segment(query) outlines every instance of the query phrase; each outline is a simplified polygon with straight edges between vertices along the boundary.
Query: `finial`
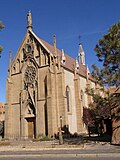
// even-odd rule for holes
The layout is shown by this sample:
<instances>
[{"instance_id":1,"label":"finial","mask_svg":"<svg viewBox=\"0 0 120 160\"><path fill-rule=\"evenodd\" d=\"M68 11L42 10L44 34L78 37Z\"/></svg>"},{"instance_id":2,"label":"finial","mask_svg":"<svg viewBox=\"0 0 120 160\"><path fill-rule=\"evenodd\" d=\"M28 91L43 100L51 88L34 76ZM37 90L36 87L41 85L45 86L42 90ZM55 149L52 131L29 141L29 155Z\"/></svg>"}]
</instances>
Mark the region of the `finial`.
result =
<instances>
[{"instance_id":1,"label":"finial","mask_svg":"<svg viewBox=\"0 0 120 160\"><path fill-rule=\"evenodd\" d=\"M79 68L79 64L77 58L76 59L75 63L76 65L76 70L80 69Z\"/></svg>"},{"instance_id":2,"label":"finial","mask_svg":"<svg viewBox=\"0 0 120 160\"><path fill-rule=\"evenodd\" d=\"M62 56L61 63L64 64L65 64L66 59L63 48L62 50Z\"/></svg>"},{"instance_id":3,"label":"finial","mask_svg":"<svg viewBox=\"0 0 120 160\"><path fill-rule=\"evenodd\" d=\"M87 76L87 81L89 78L90 73L89 68L87 64L87 69L86 70L87 74L86 72Z\"/></svg>"},{"instance_id":4,"label":"finial","mask_svg":"<svg viewBox=\"0 0 120 160\"><path fill-rule=\"evenodd\" d=\"M57 56L56 43L56 35L53 35L53 37L54 41L53 39L54 51L55 55Z\"/></svg>"},{"instance_id":5,"label":"finial","mask_svg":"<svg viewBox=\"0 0 120 160\"><path fill-rule=\"evenodd\" d=\"M10 51L9 54L9 60L8 73L8 77L10 74L11 70L10 70L12 59L12 51Z\"/></svg>"},{"instance_id":6,"label":"finial","mask_svg":"<svg viewBox=\"0 0 120 160\"><path fill-rule=\"evenodd\" d=\"M9 54L9 67L10 67L12 60L12 51L10 51Z\"/></svg>"},{"instance_id":7,"label":"finial","mask_svg":"<svg viewBox=\"0 0 120 160\"><path fill-rule=\"evenodd\" d=\"M27 27L28 29L32 30L32 15L30 11L28 11L27 18Z\"/></svg>"},{"instance_id":8,"label":"finial","mask_svg":"<svg viewBox=\"0 0 120 160\"><path fill-rule=\"evenodd\" d=\"M76 61L74 61L73 68L75 78L76 76Z\"/></svg>"},{"instance_id":9,"label":"finial","mask_svg":"<svg viewBox=\"0 0 120 160\"><path fill-rule=\"evenodd\" d=\"M79 35L78 37L79 41L79 46L81 43L81 36Z\"/></svg>"}]
</instances>

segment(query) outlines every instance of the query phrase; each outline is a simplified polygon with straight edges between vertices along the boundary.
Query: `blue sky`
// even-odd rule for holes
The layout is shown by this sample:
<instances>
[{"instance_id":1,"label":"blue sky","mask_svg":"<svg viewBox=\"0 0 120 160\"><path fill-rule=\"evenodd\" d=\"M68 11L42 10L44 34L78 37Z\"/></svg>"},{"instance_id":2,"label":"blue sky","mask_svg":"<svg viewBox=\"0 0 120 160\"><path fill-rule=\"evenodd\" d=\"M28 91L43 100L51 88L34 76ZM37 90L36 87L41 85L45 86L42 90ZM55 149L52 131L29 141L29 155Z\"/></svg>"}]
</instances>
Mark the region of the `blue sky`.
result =
<instances>
[{"instance_id":1,"label":"blue sky","mask_svg":"<svg viewBox=\"0 0 120 160\"><path fill-rule=\"evenodd\" d=\"M4 23L5 27L0 33L0 43L4 48L0 62L0 102L5 102L6 100L5 95L6 97L6 82L8 66L9 56L9 51L13 51L13 57L14 57L20 44L21 44L23 38L26 32L27 21L26 20L28 10L32 11L33 25L33 31L41 38L45 40L50 43L54 42L53 41L53 35L56 34L57 40L57 47L60 49L64 49L66 53L75 58L76 58L78 52L79 36L80 35L84 50L86 54L86 64L90 69L91 64L95 64L99 65L94 50L95 45L105 32L106 33L111 25L120 21L120 0L0 0L0 19Z\"/></svg>"}]
</instances>

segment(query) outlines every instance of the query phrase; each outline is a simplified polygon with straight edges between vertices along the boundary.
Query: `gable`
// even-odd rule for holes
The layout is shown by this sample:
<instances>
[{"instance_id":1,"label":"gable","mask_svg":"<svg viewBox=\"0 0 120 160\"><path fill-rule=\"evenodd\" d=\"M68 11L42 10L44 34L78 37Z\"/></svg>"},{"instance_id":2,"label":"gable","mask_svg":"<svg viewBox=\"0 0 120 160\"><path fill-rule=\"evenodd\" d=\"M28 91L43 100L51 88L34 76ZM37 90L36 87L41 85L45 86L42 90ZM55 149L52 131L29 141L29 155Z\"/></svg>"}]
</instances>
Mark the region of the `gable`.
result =
<instances>
[{"instance_id":1,"label":"gable","mask_svg":"<svg viewBox=\"0 0 120 160\"><path fill-rule=\"evenodd\" d=\"M15 55L14 59L10 65L9 68L10 73L12 74L16 74L20 73L23 67L28 60L29 62L29 60L37 67L48 65L50 60L48 59L50 58L49 55L51 54L49 50L44 46L45 45L41 43L43 42L38 41L38 40L34 34L29 31L28 31L25 36L18 50L16 55Z\"/></svg>"}]
</instances>

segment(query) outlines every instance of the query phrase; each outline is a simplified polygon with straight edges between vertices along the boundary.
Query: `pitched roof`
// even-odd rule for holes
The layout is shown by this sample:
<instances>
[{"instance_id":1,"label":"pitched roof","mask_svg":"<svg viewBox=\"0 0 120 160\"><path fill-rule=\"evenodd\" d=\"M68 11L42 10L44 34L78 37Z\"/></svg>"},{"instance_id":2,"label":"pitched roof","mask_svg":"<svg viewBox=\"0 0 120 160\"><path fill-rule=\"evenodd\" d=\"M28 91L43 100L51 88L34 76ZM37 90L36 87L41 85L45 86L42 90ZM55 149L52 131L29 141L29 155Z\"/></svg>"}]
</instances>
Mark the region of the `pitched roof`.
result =
<instances>
[{"instance_id":1,"label":"pitched roof","mask_svg":"<svg viewBox=\"0 0 120 160\"><path fill-rule=\"evenodd\" d=\"M116 93L120 93L120 87L119 86L117 87L111 87L106 90L108 90L110 94Z\"/></svg>"},{"instance_id":2,"label":"pitched roof","mask_svg":"<svg viewBox=\"0 0 120 160\"><path fill-rule=\"evenodd\" d=\"M74 71L75 59L71 57L67 54L65 53L66 60L64 65L61 66L66 67L64 68L68 69L73 72ZM82 76L86 77L86 66L82 65L79 61L79 67L78 74L80 74ZM40 38L39 38L41 42L42 40L42 42L49 50L53 55L54 53L54 46L53 46L47 42ZM57 54L59 58L60 56L60 60L62 56L62 50L61 50L57 48Z\"/></svg>"},{"instance_id":3,"label":"pitched roof","mask_svg":"<svg viewBox=\"0 0 120 160\"><path fill-rule=\"evenodd\" d=\"M75 64L75 59L70 56L66 53L65 52L65 56L66 60L64 65L61 63L62 66L67 69L73 72L74 72ZM41 44L42 42L43 47L44 46L53 56L55 51L54 50L54 46L45 41L37 36L36 35L33 31L30 31ZM77 72L78 74L84 77L87 77L87 67L80 62L79 63L79 68ZM57 48L57 54L60 59L61 59L62 55L62 50L61 50ZM95 79L92 79L94 78L90 76L92 75L89 75L89 79L93 81L95 81Z\"/></svg>"}]
</instances>

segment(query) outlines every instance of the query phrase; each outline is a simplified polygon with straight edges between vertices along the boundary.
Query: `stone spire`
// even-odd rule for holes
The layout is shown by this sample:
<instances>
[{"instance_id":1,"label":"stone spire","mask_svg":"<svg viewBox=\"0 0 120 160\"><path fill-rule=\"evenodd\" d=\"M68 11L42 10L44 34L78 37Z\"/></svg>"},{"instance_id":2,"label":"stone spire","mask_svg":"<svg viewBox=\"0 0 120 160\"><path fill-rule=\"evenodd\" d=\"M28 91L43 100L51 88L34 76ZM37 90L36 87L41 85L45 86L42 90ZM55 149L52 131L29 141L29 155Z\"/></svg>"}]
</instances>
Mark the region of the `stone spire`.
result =
<instances>
[{"instance_id":1,"label":"stone spire","mask_svg":"<svg viewBox=\"0 0 120 160\"><path fill-rule=\"evenodd\" d=\"M10 75L11 69L10 69L12 61L12 51L10 51L9 54L9 60L8 73L8 78Z\"/></svg>"},{"instance_id":2,"label":"stone spire","mask_svg":"<svg viewBox=\"0 0 120 160\"><path fill-rule=\"evenodd\" d=\"M63 48L62 50L62 54L61 61L62 64L65 64L66 59Z\"/></svg>"},{"instance_id":3,"label":"stone spire","mask_svg":"<svg viewBox=\"0 0 120 160\"><path fill-rule=\"evenodd\" d=\"M53 39L54 51L55 56L57 56L57 52L56 45L56 35L53 35Z\"/></svg>"},{"instance_id":4,"label":"stone spire","mask_svg":"<svg viewBox=\"0 0 120 160\"><path fill-rule=\"evenodd\" d=\"M54 52L54 61L56 65L58 62L58 58L56 45L56 35L53 35L53 40Z\"/></svg>"},{"instance_id":5,"label":"stone spire","mask_svg":"<svg viewBox=\"0 0 120 160\"><path fill-rule=\"evenodd\" d=\"M84 66L85 64L85 55L82 45L82 43L79 44L79 49L78 54L79 62L81 62Z\"/></svg>"},{"instance_id":6,"label":"stone spire","mask_svg":"<svg viewBox=\"0 0 120 160\"><path fill-rule=\"evenodd\" d=\"M76 59L75 63L76 69L77 71L79 68L79 64L77 58Z\"/></svg>"},{"instance_id":7,"label":"stone spire","mask_svg":"<svg viewBox=\"0 0 120 160\"><path fill-rule=\"evenodd\" d=\"M29 11L27 15L27 29L32 30L32 15L30 11Z\"/></svg>"},{"instance_id":8,"label":"stone spire","mask_svg":"<svg viewBox=\"0 0 120 160\"><path fill-rule=\"evenodd\" d=\"M9 54L9 67L10 67L12 60L12 51L10 51Z\"/></svg>"},{"instance_id":9,"label":"stone spire","mask_svg":"<svg viewBox=\"0 0 120 160\"><path fill-rule=\"evenodd\" d=\"M86 72L87 76L87 81L89 78L90 73L89 68L87 64L87 69L86 70L87 74Z\"/></svg>"}]
</instances>

